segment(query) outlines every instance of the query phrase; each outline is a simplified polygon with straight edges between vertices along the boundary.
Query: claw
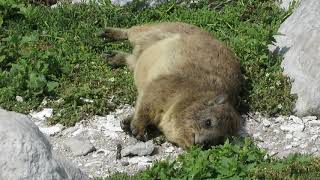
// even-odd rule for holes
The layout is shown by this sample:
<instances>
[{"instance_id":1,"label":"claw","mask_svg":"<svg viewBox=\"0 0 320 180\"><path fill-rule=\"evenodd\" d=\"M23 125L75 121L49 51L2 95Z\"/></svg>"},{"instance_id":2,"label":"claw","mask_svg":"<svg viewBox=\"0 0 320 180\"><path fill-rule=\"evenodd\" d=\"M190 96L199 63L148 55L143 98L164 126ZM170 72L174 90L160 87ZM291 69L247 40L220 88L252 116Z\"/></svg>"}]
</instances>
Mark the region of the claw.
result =
<instances>
[{"instance_id":1,"label":"claw","mask_svg":"<svg viewBox=\"0 0 320 180\"><path fill-rule=\"evenodd\" d=\"M113 51L108 51L104 53L103 52L101 56L106 59L110 59L116 56L117 53Z\"/></svg>"},{"instance_id":2,"label":"claw","mask_svg":"<svg viewBox=\"0 0 320 180\"><path fill-rule=\"evenodd\" d=\"M131 118L133 117L130 116L124 119L120 122L120 125L123 131L124 130L126 132L130 132L130 126Z\"/></svg>"},{"instance_id":3,"label":"claw","mask_svg":"<svg viewBox=\"0 0 320 180\"><path fill-rule=\"evenodd\" d=\"M144 129L139 129L135 127L131 124L131 132L133 136L137 139L141 141L146 141L147 139Z\"/></svg>"}]
</instances>

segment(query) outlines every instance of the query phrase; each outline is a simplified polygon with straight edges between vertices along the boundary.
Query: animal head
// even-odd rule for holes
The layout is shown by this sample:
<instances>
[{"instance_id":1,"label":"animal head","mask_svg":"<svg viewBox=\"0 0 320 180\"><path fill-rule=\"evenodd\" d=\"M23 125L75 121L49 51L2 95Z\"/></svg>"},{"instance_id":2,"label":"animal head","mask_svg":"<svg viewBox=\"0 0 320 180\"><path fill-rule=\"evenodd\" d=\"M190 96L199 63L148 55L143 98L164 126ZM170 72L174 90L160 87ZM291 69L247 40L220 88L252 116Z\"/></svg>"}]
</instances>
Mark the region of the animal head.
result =
<instances>
[{"instance_id":1,"label":"animal head","mask_svg":"<svg viewBox=\"0 0 320 180\"><path fill-rule=\"evenodd\" d=\"M219 95L212 99L200 99L193 102L183 110L173 116L176 119L172 122L175 122L174 128L176 133L174 133L174 137L169 138L180 146L186 148L190 146L195 144L206 147L223 143L226 138L236 134L240 126L240 115L229 101L227 95Z\"/></svg>"}]
</instances>

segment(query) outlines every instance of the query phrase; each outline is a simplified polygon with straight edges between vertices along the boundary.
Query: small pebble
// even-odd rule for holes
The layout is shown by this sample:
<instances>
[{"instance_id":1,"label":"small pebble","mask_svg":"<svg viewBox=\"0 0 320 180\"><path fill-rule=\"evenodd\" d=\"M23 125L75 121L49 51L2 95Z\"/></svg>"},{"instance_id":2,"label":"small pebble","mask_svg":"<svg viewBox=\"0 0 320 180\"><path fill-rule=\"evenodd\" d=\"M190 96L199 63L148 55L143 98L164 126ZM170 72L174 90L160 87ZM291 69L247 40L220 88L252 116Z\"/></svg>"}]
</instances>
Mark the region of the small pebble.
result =
<instances>
[{"instance_id":1,"label":"small pebble","mask_svg":"<svg viewBox=\"0 0 320 180\"><path fill-rule=\"evenodd\" d=\"M317 139L318 137L318 135L313 135L310 139L313 141Z\"/></svg>"},{"instance_id":2,"label":"small pebble","mask_svg":"<svg viewBox=\"0 0 320 180\"><path fill-rule=\"evenodd\" d=\"M308 121L317 120L317 116L305 116L307 117L303 117L302 120L304 121Z\"/></svg>"},{"instance_id":3,"label":"small pebble","mask_svg":"<svg viewBox=\"0 0 320 180\"><path fill-rule=\"evenodd\" d=\"M286 139L292 139L293 137L293 135L291 134L286 134Z\"/></svg>"},{"instance_id":4,"label":"small pebble","mask_svg":"<svg viewBox=\"0 0 320 180\"><path fill-rule=\"evenodd\" d=\"M294 141L294 142L291 143L292 147L296 147L299 146L299 142Z\"/></svg>"},{"instance_id":5,"label":"small pebble","mask_svg":"<svg viewBox=\"0 0 320 180\"><path fill-rule=\"evenodd\" d=\"M125 147L121 150L121 155L122 157L129 156L144 156L152 154L155 148L155 145L151 142L153 141L150 141L146 142L140 142L136 144Z\"/></svg>"},{"instance_id":6,"label":"small pebble","mask_svg":"<svg viewBox=\"0 0 320 180\"><path fill-rule=\"evenodd\" d=\"M275 122L280 123L282 123L284 120L284 118L280 116L280 117L275 118Z\"/></svg>"},{"instance_id":7,"label":"small pebble","mask_svg":"<svg viewBox=\"0 0 320 180\"><path fill-rule=\"evenodd\" d=\"M122 148L121 144L117 144L116 151L116 159L121 159L121 152Z\"/></svg>"},{"instance_id":8,"label":"small pebble","mask_svg":"<svg viewBox=\"0 0 320 180\"><path fill-rule=\"evenodd\" d=\"M171 146L165 149L166 154L167 153L172 153L174 151L174 147Z\"/></svg>"},{"instance_id":9,"label":"small pebble","mask_svg":"<svg viewBox=\"0 0 320 180\"><path fill-rule=\"evenodd\" d=\"M260 133L255 133L257 134L253 134L254 139L255 138L258 138L260 135Z\"/></svg>"},{"instance_id":10,"label":"small pebble","mask_svg":"<svg viewBox=\"0 0 320 180\"><path fill-rule=\"evenodd\" d=\"M16 96L16 101L21 102L25 101L22 99L24 98L20 96Z\"/></svg>"},{"instance_id":11,"label":"small pebble","mask_svg":"<svg viewBox=\"0 0 320 180\"><path fill-rule=\"evenodd\" d=\"M307 144L302 144L298 147L302 148L306 148L307 146Z\"/></svg>"},{"instance_id":12,"label":"small pebble","mask_svg":"<svg viewBox=\"0 0 320 180\"><path fill-rule=\"evenodd\" d=\"M310 121L309 122L310 126L314 127L315 126L320 126L320 120L312 120Z\"/></svg>"},{"instance_id":13,"label":"small pebble","mask_svg":"<svg viewBox=\"0 0 320 180\"><path fill-rule=\"evenodd\" d=\"M294 146L290 145L286 145L285 148L287 150L292 148Z\"/></svg>"},{"instance_id":14,"label":"small pebble","mask_svg":"<svg viewBox=\"0 0 320 180\"><path fill-rule=\"evenodd\" d=\"M129 162L127 161L121 161L121 165L124 166L128 166L129 164Z\"/></svg>"},{"instance_id":15,"label":"small pebble","mask_svg":"<svg viewBox=\"0 0 320 180\"><path fill-rule=\"evenodd\" d=\"M269 120L265 119L264 118L262 122L265 127L270 127L271 123Z\"/></svg>"},{"instance_id":16,"label":"small pebble","mask_svg":"<svg viewBox=\"0 0 320 180\"><path fill-rule=\"evenodd\" d=\"M272 131L277 134L280 132L279 130L275 129Z\"/></svg>"},{"instance_id":17,"label":"small pebble","mask_svg":"<svg viewBox=\"0 0 320 180\"><path fill-rule=\"evenodd\" d=\"M72 151L75 156L85 156L90 153L96 150L96 148L92 145L88 139L80 137L73 137L71 138L70 138L65 141L65 145Z\"/></svg>"}]
</instances>

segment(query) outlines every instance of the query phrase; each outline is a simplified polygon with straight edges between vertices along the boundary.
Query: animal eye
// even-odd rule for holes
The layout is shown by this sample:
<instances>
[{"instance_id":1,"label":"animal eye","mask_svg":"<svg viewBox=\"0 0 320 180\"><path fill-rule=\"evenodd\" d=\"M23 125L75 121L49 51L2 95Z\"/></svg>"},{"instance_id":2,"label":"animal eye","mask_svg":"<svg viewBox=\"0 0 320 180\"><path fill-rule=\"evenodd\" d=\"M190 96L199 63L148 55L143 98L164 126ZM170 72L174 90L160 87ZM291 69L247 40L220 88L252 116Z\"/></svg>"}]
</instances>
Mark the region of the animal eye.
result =
<instances>
[{"instance_id":1,"label":"animal eye","mask_svg":"<svg viewBox=\"0 0 320 180\"><path fill-rule=\"evenodd\" d=\"M211 127L211 119L206 119L205 122L205 126L207 127Z\"/></svg>"}]
</instances>

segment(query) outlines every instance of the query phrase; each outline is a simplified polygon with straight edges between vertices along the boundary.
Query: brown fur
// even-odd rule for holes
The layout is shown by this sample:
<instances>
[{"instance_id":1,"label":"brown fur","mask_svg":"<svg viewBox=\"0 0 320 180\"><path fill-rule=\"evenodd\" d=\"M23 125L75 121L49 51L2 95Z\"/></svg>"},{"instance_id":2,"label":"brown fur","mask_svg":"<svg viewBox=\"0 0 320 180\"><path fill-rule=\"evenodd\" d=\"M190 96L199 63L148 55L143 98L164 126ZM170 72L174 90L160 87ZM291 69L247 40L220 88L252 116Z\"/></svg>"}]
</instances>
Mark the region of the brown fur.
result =
<instances>
[{"instance_id":1,"label":"brown fur","mask_svg":"<svg viewBox=\"0 0 320 180\"><path fill-rule=\"evenodd\" d=\"M240 122L240 116L235 108L240 88L240 83L242 79L239 62L233 53L224 45L213 37L208 33L195 26L183 23L173 22L150 24L132 27L128 29L111 28L107 28L102 36L110 40L123 40L127 39L134 45L133 54L119 53L114 53L109 56L110 63L115 64L122 64L124 61L134 73L135 83L138 90L138 96L130 128L133 134L139 139L143 139L146 127L149 125L154 125L162 131L168 140L184 148L186 148L194 144L200 144L200 145L221 143L225 138L236 134L238 130Z\"/></svg>"}]
</instances>

